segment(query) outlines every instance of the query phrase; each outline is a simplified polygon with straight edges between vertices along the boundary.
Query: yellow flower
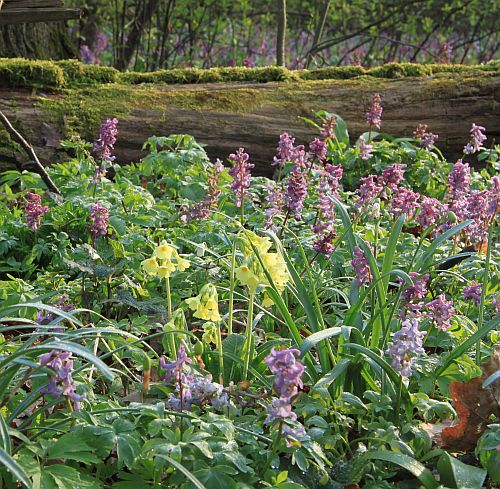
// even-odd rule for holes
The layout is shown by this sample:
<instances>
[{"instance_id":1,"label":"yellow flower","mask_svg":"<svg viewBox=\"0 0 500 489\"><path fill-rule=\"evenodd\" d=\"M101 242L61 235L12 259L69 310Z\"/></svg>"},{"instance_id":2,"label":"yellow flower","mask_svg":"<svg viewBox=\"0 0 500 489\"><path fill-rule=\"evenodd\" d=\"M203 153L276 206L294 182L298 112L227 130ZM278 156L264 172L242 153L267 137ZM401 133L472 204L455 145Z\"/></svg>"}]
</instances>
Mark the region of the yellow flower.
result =
<instances>
[{"instance_id":1,"label":"yellow flower","mask_svg":"<svg viewBox=\"0 0 500 489\"><path fill-rule=\"evenodd\" d=\"M205 322L202 326L203 331L202 340L207 343L212 343L217 344L217 327L215 323L211 321L207 321L209 322Z\"/></svg>"},{"instance_id":2,"label":"yellow flower","mask_svg":"<svg viewBox=\"0 0 500 489\"><path fill-rule=\"evenodd\" d=\"M269 237L261 237L251 231L246 230L241 237L241 250L245 256L252 256L254 253L252 246L252 244L261 256L269 251L268 250L272 247L272 243Z\"/></svg>"},{"instance_id":3,"label":"yellow flower","mask_svg":"<svg viewBox=\"0 0 500 489\"><path fill-rule=\"evenodd\" d=\"M250 264L243 264L243 265L235 269L235 275L237 279L242 285L246 285L249 289L251 293L255 294L259 285L261 284L261 280L258 274L256 274L248 265Z\"/></svg>"},{"instance_id":4,"label":"yellow flower","mask_svg":"<svg viewBox=\"0 0 500 489\"><path fill-rule=\"evenodd\" d=\"M177 266L178 270L182 272L183 271L190 267L190 263L189 260L179 257L177 259Z\"/></svg>"},{"instance_id":5,"label":"yellow flower","mask_svg":"<svg viewBox=\"0 0 500 489\"><path fill-rule=\"evenodd\" d=\"M154 255L159 259L164 260L168 260L172 257L172 253L176 250L164 240L163 240L160 245L156 247L154 251Z\"/></svg>"},{"instance_id":6,"label":"yellow flower","mask_svg":"<svg viewBox=\"0 0 500 489\"><path fill-rule=\"evenodd\" d=\"M173 263L168 260L165 260L163 264L158 267L158 271L157 273L160 279L161 278L166 278L170 277L171 273L175 271L175 267Z\"/></svg>"},{"instance_id":7,"label":"yellow flower","mask_svg":"<svg viewBox=\"0 0 500 489\"><path fill-rule=\"evenodd\" d=\"M210 321L220 321L221 317L218 310L218 298L217 291L214 285L210 284L206 284L202 288L199 295L193 298L186 299L186 302L190 309L194 311L194 317Z\"/></svg>"},{"instance_id":8,"label":"yellow flower","mask_svg":"<svg viewBox=\"0 0 500 489\"><path fill-rule=\"evenodd\" d=\"M146 273L150 275L156 275L159 267L158 263L154 257L150 258L142 261L141 264Z\"/></svg>"}]
</instances>

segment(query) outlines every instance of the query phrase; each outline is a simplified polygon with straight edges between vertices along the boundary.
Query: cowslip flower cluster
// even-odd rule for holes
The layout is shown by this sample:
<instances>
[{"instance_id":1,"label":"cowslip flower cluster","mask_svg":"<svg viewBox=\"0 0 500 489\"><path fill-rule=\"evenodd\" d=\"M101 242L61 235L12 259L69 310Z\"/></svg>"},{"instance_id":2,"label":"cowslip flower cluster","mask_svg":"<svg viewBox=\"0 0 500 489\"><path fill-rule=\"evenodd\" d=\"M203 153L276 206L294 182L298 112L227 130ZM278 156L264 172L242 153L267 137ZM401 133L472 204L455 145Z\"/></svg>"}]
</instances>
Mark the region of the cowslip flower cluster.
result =
<instances>
[{"instance_id":1,"label":"cowslip flower cluster","mask_svg":"<svg viewBox=\"0 0 500 489\"><path fill-rule=\"evenodd\" d=\"M207 283L201 289L199 294L195 297L186 299L186 302L189 307L194 313L194 317L210 321L220 321L221 317L219 313L218 304L218 295L216 287L213 284Z\"/></svg>"},{"instance_id":2,"label":"cowslip flower cluster","mask_svg":"<svg viewBox=\"0 0 500 489\"><path fill-rule=\"evenodd\" d=\"M40 391L44 394L49 394L55 397L65 396L73 402L73 408L76 412L80 410L80 403L85 399L83 395L77 394L76 389L76 385L72 377L73 369L73 362L70 358L71 352L60 350L52 350L52 351L42 355L39 358L40 365L48 367L52 369L53 373L50 378L48 385Z\"/></svg>"},{"instance_id":3,"label":"cowslip flower cluster","mask_svg":"<svg viewBox=\"0 0 500 489\"><path fill-rule=\"evenodd\" d=\"M481 300L482 290L482 283L477 283L476 281L472 281L470 285L464 287L463 294L464 300L471 300L476 306L480 304Z\"/></svg>"},{"instance_id":4,"label":"cowslip flower cluster","mask_svg":"<svg viewBox=\"0 0 500 489\"><path fill-rule=\"evenodd\" d=\"M371 106L370 111L366 115L366 119L368 124L377 128L380 129L381 125L381 119L383 108L381 105L381 99L380 94L376 93L372 96Z\"/></svg>"},{"instance_id":5,"label":"cowslip flower cluster","mask_svg":"<svg viewBox=\"0 0 500 489\"><path fill-rule=\"evenodd\" d=\"M221 161L217 159L215 164L207 170L207 178L208 188L201 201L197 202L190 206L184 206L180 212L180 221L187 223L193 220L199 220L208 218L216 207L220 196L222 192L218 187L219 187L220 180L224 167Z\"/></svg>"},{"instance_id":6,"label":"cowslip flower cluster","mask_svg":"<svg viewBox=\"0 0 500 489\"><path fill-rule=\"evenodd\" d=\"M441 294L438 298L432 301L427 304L427 308L430 313L430 316L435 323L438 328L442 330L448 330L451 326L450 320L455 313L455 311L452 300L447 301L445 295Z\"/></svg>"},{"instance_id":7,"label":"cowslip flower cluster","mask_svg":"<svg viewBox=\"0 0 500 489\"><path fill-rule=\"evenodd\" d=\"M161 279L168 279L176 269L181 272L190 267L190 261L180 256L176 248L164 240L155 248L152 257L141 261L141 266L148 275L157 276Z\"/></svg>"},{"instance_id":8,"label":"cowslip flower cluster","mask_svg":"<svg viewBox=\"0 0 500 489\"><path fill-rule=\"evenodd\" d=\"M464 154L472 154L477 152L483 149L483 143L487 138L483 132L486 129L482 126L479 126L473 123L470 132L470 140L468 144L464 148Z\"/></svg>"},{"instance_id":9,"label":"cowslip flower cluster","mask_svg":"<svg viewBox=\"0 0 500 489\"><path fill-rule=\"evenodd\" d=\"M365 283L369 283L371 280L371 274L368 260L364 251L360 247L356 246L353 251L354 251L354 257L351 261L351 264L355 272L355 281L356 285L360 286Z\"/></svg>"},{"instance_id":10,"label":"cowslip flower cluster","mask_svg":"<svg viewBox=\"0 0 500 489\"><path fill-rule=\"evenodd\" d=\"M285 289L286 285L290 278L284 259L280 253L268 252L272 244L269 238L265 237L260 237L250 231L246 231L240 242L240 247L245 257L241 265L235 269L235 274L236 278L242 285L247 286L252 294L256 294L259 287L269 286L270 284L259 260L252 247L252 244L258 252L261 259L279 294ZM274 303L266 293L262 302L263 307L268 307Z\"/></svg>"},{"instance_id":11,"label":"cowslip flower cluster","mask_svg":"<svg viewBox=\"0 0 500 489\"><path fill-rule=\"evenodd\" d=\"M171 393L166 403L166 407L179 411L190 410L193 405L204 407L210 404L218 410L232 406L228 392L219 384L212 381L211 375L205 376L198 375L187 371L188 366L194 362L187 356L184 345L181 344L178 349L177 358L174 362L167 363L164 357L160 357L160 366L165 372L165 381L175 385L178 395Z\"/></svg>"},{"instance_id":12,"label":"cowslip flower cluster","mask_svg":"<svg viewBox=\"0 0 500 489\"><path fill-rule=\"evenodd\" d=\"M292 410L292 402L298 393L298 389L303 387L303 383L301 379L305 369L301 362L295 358L300 356L299 350L295 349L287 349L277 350L273 347L270 354L263 360L275 376L274 381L274 390L280 397L272 400L268 407L267 412L266 424L274 424L278 423L285 438L288 447L294 446L300 446L300 438L305 437L305 431L302 425L296 423L297 419L296 415ZM295 423L294 427L286 423Z\"/></svg>"},{"instance_id":13,"label":"cowslip flower cluster","mask_svg":"<svg viewBox=\"0 0 500 489\"><path fill-rule=\"evenodd\" d=\"M412 376L413 357L425 353L423 346L423 338L426 333L419 330L419 324L417 318L403 320L401 329L394 334L392 341L388 346L386 353L392 358L392 367L404 377L408 377Z\"/></svg>"},{"instance_id":14,"label":"cowslip flower cluster","mask_svg":"<svg viewBox=\"0 0 500 489\"><path fill-rule=\"evenodd\" d=\"M109 216L109 210L99 202L90 206L90 214L91 224L89 229L92 236L95 239L100 236L105 236L108 230Z\"/></svg>"},{"instance_id":15,"label":"cowslip flower cluster","mask_svg":"<svg viewBox=\"0 0 500 489\"><path fill-rule=\"evenodd\" d=\"M305 198L306 198L308 191L308 186L305 169L298 165L296 165L292 171L289 177L284 196L284 204L288 212L289 212L294 216L296 220L300 220Z\"/></svg>"},{"instance_id":16,"label":"cowslip flower cluster","mask_svg":"<svg viewBox=\"0 0 500 489\"><path fill-rule=\"evenodd\" d=\"M229 161L234 165L228 172L233 179L231 184L231 188L235 194L236 198L235 203L237 207L241 207L247 194L247 191L250 186L250 182L251 170L255 165L249 162L249 155L245 152L243 148L239 148L237 152L229 155Z\"/></svg>"},{"instance_id":17,"label":"cowslip flower cluster","mask_svg":"<svg viewBox=\"0 0 500 489\"><path fill-rule=\"evenodd\" d=\"M24 216L27 222L27 224L31 229L35 231L39 229L42 220L43 214L49 212L50 208L47 206L42 206L41 203L42 200L40 195L30 192L26 194L27 201L24 206Z\"/></svg>"},{"instance_id":18,"label":"cowslip flower cluster","mask_svg":"<svg viewBox=\"0 0 500 489\"><path fill-rule=\"evenodd\" d=\"M282 168L289 162L297 164L301 164L305 161L306 153L303 145L294 146L295 138L285 132L280 135L280 137L277 149L277 156L274 157L272 165Z\"/></svg>"},{"instance_id":19,"label":"cowslip flower cluster","mask_svg":"<svg viewBox=\"0 0 500 489\"><path fill-rule=\"evenodd\" d=\"M420 147L428 150L432 148L438 138L438 135L432 133L428 133L427 130L428 125L424 124L419 124L414 132L414 137L419 143Z\"/></svg>"}]
</instances>

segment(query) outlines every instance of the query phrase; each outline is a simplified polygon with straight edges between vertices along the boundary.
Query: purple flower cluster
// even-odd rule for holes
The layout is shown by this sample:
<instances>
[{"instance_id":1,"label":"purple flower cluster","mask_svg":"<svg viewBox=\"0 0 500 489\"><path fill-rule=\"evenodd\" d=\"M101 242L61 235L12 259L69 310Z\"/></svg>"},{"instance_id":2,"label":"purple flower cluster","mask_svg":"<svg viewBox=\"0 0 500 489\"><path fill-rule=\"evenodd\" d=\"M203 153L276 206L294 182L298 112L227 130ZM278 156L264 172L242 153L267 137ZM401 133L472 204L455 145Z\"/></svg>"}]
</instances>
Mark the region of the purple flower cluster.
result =
<instances>
[{"instance_id":1,"label":"purple flower cluster","mask_svg":"<svg viewBox=\"0 0 500 489\"><path fill-rule=\"evenodd\" d=\"M359 188L356 190L357 198L355 205L356 209L364 208L366 209L376 198L380 197L383 192L384 188L379 182L377 176L373 175L368 176L360 179L361 184Z\"/></svg>"},{"instance_id":2,"label":"purple flower cluster","mask_svg":"<svg viewBox=\"0 0 500 489\"><path fill-rule=\"evenodd\" d=\"M364 138L361 138L359 145L360 155L361 159L365 160L369 160L373 155L372 150L373 152L373 145L366 142Z\"/></svg>"},{"instance_id":3,"label":"purple flower cluster","mask_svg":"<svg viewBox=\"0 0 500 489\"><path fill-rule=\"evenodd\" d=\"M396 163L383 170L382 177L384 182L389 188L394 189L403 181L404 177L404 173L406 168L406 164L400 164Z\"/></svg>"},{"instance_id":4,"label":"purple flower cluster","mask_svg":"<svg viewBox=\"0 0 500 489\"><path fill-rule=\"evenodd\" d=\"M451 327L450 320L455 313L455 311L452 300L447 301L444 294L441 294L438 298L432 301L427 304L427 308L430 312L430 316L436 324L437 327L442 330L446 330Z\"/></svg>"},{"instance_id":5,"label":"purple flower cluster","mask_svg":"<svg viewBox=\"0 0 500 489\"><path fill-rule=\"evenodd\" d=\"M472 280L471 285L465 286L463 290L463 294L464 300L471 300L476 306L480 304L481 300L482 290L482 283L478 283Z\"/></svg>"},{"instance_id":6,"label":"purple flower cluster","mask_svg":"<svg viewBox=\"0 0 500 489\"><path fill-rule=\"evenodd\" d=\"M413 285L407 286L403 291L401 295L404 302L409 303L417 303L423 299L427 294L427 283L429 279L429 274L422 275L416 272L410 272L409 275L413 282Z\"/></svg>"},{"instance_id":7,"label":"purple flower cluster","mask_svg":"<svg viewBox=\"0 0 500 489\"><path fill-rule=\"evenodd\" d=\"M381 105L381 99L380 94L376 93L372 95L371 109L366 115L366 119L371 128L372 126L380 129L381 123L381 119L383 108Z\"/></svg>"},{"instance_id":8,"label":"purple flower cluster","mask_svg":"<svg viewBox=\"0 0 500 489\"><path fill-rule=\"evenodd\" d=\"M415 212L418 209L419 205L418 201L421 196L417 193L416 193L411 190L404 187L398 187L393 189L395 194L391 201L390 207L391 207L390 211L393 215L397 215L406 214L407 218L410 218Z\"/></svg>"},{"instance_id":9,"label":"purple flower cluster","mask_svg":"<svg viewBox=\"0 0 500 489\"><path fill-rule=\"evenodd\" d=\"M326 159L327 153L327 144L326 140L318 139L320 138L315 138L309 145L311 153L316 156L317 160L321 162Z\"/></svg>"},{"instance_id":10,"label":"purple flower cluster","mask_svg":"<svg viewBox=\"0 0 500 489\"><path fill-rule=\"evenodd\" d=\"M280 135L277 151L277 156L274 157L273 165L283 168L287 162L289 162L297 164L301 164L305 161L306 155L303 145L295 146L294 147L295 139L286 132Z\"/></svg>"},{"instance_id":11,"label":"purple flower cluster","mask_svg":"<svg viewBox=\"0 0 500 489\"><path fill-rule=\"evenodd\" d=\"M355 281L356 285L360 286L365 283L369 283L371 280L371 274L368 260L364 251L360 247L356 246L354 249L354 257L351 262L353 268L355 272Z\"/></svg>"},{"instance_id":12,"label":"purple flower cluster","mask_svg":"<svg viewBox=\"0 0 500 489\"><path fill-rule=\"evenodd\" d=\"M107 119L100 127L100 136L98 140L94 143L94 152L96 153L97 157L106 161L111 162L113 161L115 157L112 154L118 133L118 119L115 118L111 119Z\"/></svg>"},{"instance_id":13,"label":"purple flower cluster","mask_svg":"<svg viewBox=\"0 0 500 489\"><path fill-rule=\"evenodd\" d=\"M24 215L28 225L31 229L36 231L40 226L43 214L49 212L49 206L41 206L41 196L34 193L28 192L26 196L27 200L26 204L24 206Z\"/></svg>"},{"instance_id":14,"label":"purple flower cluster","mask_svg":"<svg viewBox=\"0 0 500 489\"><path fill-rule=\"evenodd\" d=\"M454 200L461 197L469 191L470 185L470 168L468 163L463 163L461 159L456 162L451 171L448 177L448 186L449 196Z\"/></svg>"},{"instance_id":15,"label":"purple flower cluster","mask_svg":"<svg viewBox=\"0 0 500 489\"><path fill-rule=\"evenodd\" d=\"M477 126L474 122L470 131L470 140L468 144L464 148L464 154L472 154L477 152L483 149L483 143L487 138L483 131L485 131L485 128L481 126Z\"/></svg>"},{"instance_id":16,"label":"purple flower cluster","mask_svg":"<svg viewBox=\"0 0 500 489\"><path fill-rule=\"evenodd\" d=\"M303 365L296 359L300 354L299 350L293 349L287 349L277 350L273 347L270 354L263 360L275 376L274 383L274 390L279 394L279 398L273 400L268 407L268 415L265 422L269 424L279 423L280 425L288 447L297 442L301 437L305 436L305 429L300 425L292 427L284 422L297 422L297 415L292 411L292 402L298 393L298 389L303 387L303 383L301 379L305 369Z\"/></svg>"},{"instance_id":17,"label":"purple flower cluster","mask_svg":"<svg viewBox=\"0 0 500 489\"><path fill-rule=\"evenodd\" d=\"M180 212L180 221L187 223L193 220L199 220L208 218L213 210L217 207L218 200L222 192L218 187L220 182L220 178L223 171L224 167L221 161L217 159L215 164L207 170L208 189L200 202L196 202L192 205L183 207Z\"/></svg>"},{"instance_id":18,"label":"purple flower cluster","mask_svg":"<svg viewBox=\"0 0 500 489\"><path fill-rule=\"evenodd\" d=\"M52 350L52 351L42 355L39 358L40 365L49 367L55 372L51 376L48 385L40 391L43 393L51 395L55 397L65 396L69 399L73 401L73 407L75 411L79 411L81 402L85 397L76 393L76 386L72 378L73 366L73 362L70 358L71 352L60 350Z\"/></svg>"},{"instance_id":19,"label":"purple flower cluster","mask_svg":"<svg viewBox=\"0 0 500 489\"><path fill-rule=\"evenodd\" d=\"M434 146L435 142L438 138L438 135L431 133L427 133L427 124L419 124L414 132L414 136L418 141L421 147L428 150Z\"/></svg>"},{"instance_id":20,"label":"purple flower cluster","mask_svg":"<svg viewBox=\"0 0 500 489\"><path fill-rule=\"evenodd\" d=\"M421 355L425 353L423 346L423 338L426 333L419 330L418 320L414 318L403 321L401 329L394 334L392 341L388 346L387 350L387 354L392 357L392 367L400 373L404 377L408 377L412 376L413 357L417 355Z\"/></svg>"},{"instance_id":21,"label":"purple flower cluster","mask_svg":"<svg viewBox=\"0 0 500 489\"><path fill-rule=\"evenodd\" d=\"M446 212L446 206L436 199L431 197L423 196L420 205L420 210L417 216L417 221L424 230L429 227L438 223L444 216Z\"/></svg>"},{"instance_id":22,"label":"purple flower cluster","mask_svg":"<svg viewBox=\"0 0 500 489\"><path fill-rule=\"evenodd\" d=\"M250 186L250 182L251 170L255 165L249 162L249 155L245 152L243 148L239 148L237 152L229 155L229 161L233 163L233 167L228 171L229 175L233 178L233 182L231 184L231 188L235 194L236 198L236 202L235 203L237 207L242 207L247 191Z\"/></svg>"},{"instance_id":23,"label":"purple flower cluster","mask_svg":"<svg viewBox=\"0 0 500 489\"><path fill-rule=\"evenodd\" d=\"M56 318L56 314L51 312L45 311L37 311L35 322L40 325L46 325L55 320ZM73 303L68 303L68 298L67 294L62 294L58 303L52 305L54 307L62 311L69 312L75 308Z\"/></svg>"},{"instance_id":24,"label":"purple flower cluster","mask_svg":"<svg viewBox=\"0 0 500 489\"><path fill-rule=\"evenodd\" d=\"M284 203L287 210L288 211L293 214L296 220L300 220L304 201L308 192L308 185L305 170L300 165L296 165L289 176L284 197Z\"/></svg>"},{"instance_id":25,"label":"purple flower cluster","mask_svg":"<svg viewBox=\"0 0 500 489\"><path fill-rule=\"evenodd\" d=\"M195 375L186 371L186 367L192 363L192 360L187 356L184 345L180 345L178 351L177 360L168 364L162 356L160 359L160 366L165 372L165 381L174 384L176 388L177 395L171 393L166 403L166 407L180 411L190 410L193 405L202 407L211 404L215 409L220 410L232 406L228 393L220 384L213 382L211 376L207 376Z\"/></svg>"},{"instance_id":26,"label":"purple flower cluster","mask_svg":"<svg viewBox=\"0 0 500 489\"><path fill-rule=\"evenodd\" d=\"M92 222L90 226L90 232L93 238L95 239L100 236L103 236L107 234L107 229L109 221L109 210L105 207L99 202L95 204L90 206L90 218Z\"/></svg>"},{"instance_id":27,"label":"purple flower cluster","mask_svg":"<svg viewBox=\"0 0 500 489\"><path fill-rule=\"evenodd\" d=\"M264 227L268 229L273 227L273 218L282 212L284 205L284 196L281 187L273 181L271 181L266 186L267 199L266 199L269 206L265 209L264 214L265 217L264 222Z\"/></svg>"},{"instance_id":28,"label":"purple flower cluster","mask_svg":"<svg viewBox=\"0 0 500 489\"><path fill-rule=\"evenodd\" d=\"M322 128L320 132L320 135L325 139L330 138L328 139L333 139L335 136L334 132L335 122L335 116L331 116L322 124Z\"/></svg>"}]
</instances>

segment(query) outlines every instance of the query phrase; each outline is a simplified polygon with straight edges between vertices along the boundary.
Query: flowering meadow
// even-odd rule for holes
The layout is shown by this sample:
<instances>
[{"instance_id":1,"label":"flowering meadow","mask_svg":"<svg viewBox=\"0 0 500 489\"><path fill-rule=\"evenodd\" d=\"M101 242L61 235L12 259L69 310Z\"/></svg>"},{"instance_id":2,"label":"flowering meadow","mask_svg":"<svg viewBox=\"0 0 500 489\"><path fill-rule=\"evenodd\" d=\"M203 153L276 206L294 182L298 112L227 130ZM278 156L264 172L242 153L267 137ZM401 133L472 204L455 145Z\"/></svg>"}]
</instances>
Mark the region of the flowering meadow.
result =
<instances>
[{"instance_id":1,"label":"flowering meadow","mask_svg":"<svg viewBox=\"0 0 500 489\"><path fill-rule=\"evenodd\" d=\"M498 220L500 205L499 151L477 122L464 137L462 159L448 162L439 150L439 137L423 123L406 137L396 139L383 132L383 100L375 93L366 114L366 132L354 141L341 115L319 112L308 122L317 128L317 137L303 146L285 131L277 142L274 180L253 175L252 155L238 147L224 160L210 161L202 145L188 135L153 136L143 144L147 155L138 163L121 167L113 155L121 124L113 118L104 121L93 145L77 137L61 142L72 159L46 169L59 192L49 191L38 173L11 171L0 174L0 487L53 489L222 488L477 489L500 484L499 353L500 295Z\"/></svg>"}]
</instances>

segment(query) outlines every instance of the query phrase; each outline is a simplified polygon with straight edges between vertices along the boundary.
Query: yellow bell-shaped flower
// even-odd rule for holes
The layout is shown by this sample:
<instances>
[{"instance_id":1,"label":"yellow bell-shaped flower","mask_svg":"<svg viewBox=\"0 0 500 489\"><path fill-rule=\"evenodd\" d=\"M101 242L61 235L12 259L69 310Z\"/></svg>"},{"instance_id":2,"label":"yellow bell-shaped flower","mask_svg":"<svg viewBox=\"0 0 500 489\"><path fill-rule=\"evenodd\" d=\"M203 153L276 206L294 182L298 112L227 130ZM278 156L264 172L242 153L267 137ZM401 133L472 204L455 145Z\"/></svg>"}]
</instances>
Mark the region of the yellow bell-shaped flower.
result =
<instances>
[{"instance_id":1,"label":"yellow bell-shaped flower","mask_svg":"<svg viewBox=\"0 0 500 489\"><path fill-rule=\"evenodd\" d=\"M156 247L154 251L154 255L159 259L164 260L170 260L175 250L175 249L164 240L160 243L160 245Z\"/></svg>"},{"instance_id":2,"label":"yellow bell-shaped flower","mask_svg":"<svg viewBox=\"0 0 500 489\"><path fill-rule=\"evenodd\" d=\"M150 275L156 275L158 271L159 265L156 259L157 258L152 257L151 258L143 260L141 264L146 273Z\"/></svg>"}]
</instances>

